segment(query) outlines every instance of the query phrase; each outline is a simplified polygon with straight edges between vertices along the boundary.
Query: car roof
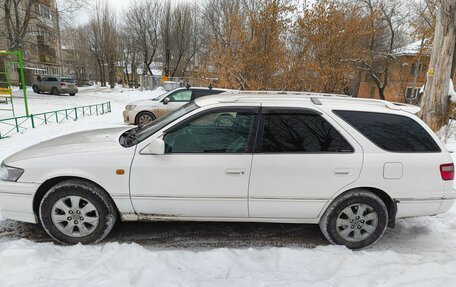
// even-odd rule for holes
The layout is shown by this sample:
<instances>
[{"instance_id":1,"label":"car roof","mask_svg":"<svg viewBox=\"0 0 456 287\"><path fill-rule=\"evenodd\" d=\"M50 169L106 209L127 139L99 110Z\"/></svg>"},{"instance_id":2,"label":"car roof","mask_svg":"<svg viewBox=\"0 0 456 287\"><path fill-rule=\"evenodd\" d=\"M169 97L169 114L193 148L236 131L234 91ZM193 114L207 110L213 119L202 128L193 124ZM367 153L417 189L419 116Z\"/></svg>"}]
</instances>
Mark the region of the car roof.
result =
<instances>
[{"instance_id":1,"label":"car roof","mask_svg":"<svg viewBox=\"0 0 456 287\"><path fill-rule=\"evenodd\" d=\"M170 91L170 92L178 90L208 90L212 90L226 92L237 91L235 90L219 88L200 87L193 87L185 88L187 87L183 87Z\"/></svg>"},{"instance_id":2,"label":"car roof","mask_svg":"<svg viewBox=\"0 0 456 287\"><path fill-rule=\"evenodd\" d=\"M323 109L329 107L332 109L336 108L347 109L347 108L359 110L375 110L402 111L415 114L421 111L419 107L402 103L395 103L382 100L362 98L357 98L345 95L324 93L296 92L284 91L228 91L220 94L202 97L195 100L195 103L200 106L205 106L220 103L260 103L264 104L271 103L295 105L304 104L311 104Z\"/></svg>"}]
</instances>

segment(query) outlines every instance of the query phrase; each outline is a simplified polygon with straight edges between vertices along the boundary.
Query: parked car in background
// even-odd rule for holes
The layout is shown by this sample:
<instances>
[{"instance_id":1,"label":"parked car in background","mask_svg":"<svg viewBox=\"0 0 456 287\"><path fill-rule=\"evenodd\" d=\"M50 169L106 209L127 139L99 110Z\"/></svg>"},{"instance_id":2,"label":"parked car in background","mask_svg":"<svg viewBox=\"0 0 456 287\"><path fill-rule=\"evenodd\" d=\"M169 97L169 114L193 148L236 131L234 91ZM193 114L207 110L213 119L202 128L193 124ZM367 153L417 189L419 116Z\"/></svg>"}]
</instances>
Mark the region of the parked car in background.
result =
<instances>
[{"instance_id":1,"label":"parked car in background","mask_svg":"<svg viewBox=\"0 0 456 287\"><path fill-rule=\"evenodd\" d=\"M382 237L387 227L394 227L397 218L440 214L450 209L456 198L453 188L454 166L448 151L429 127L413 114L415 108L383 101L310 94L299 94L280 92L265 94L251 92L198 98L144 127L103 129L79 132L51 139L32 146L5 159L0 168L0 208L3 217L33 223L40 222L49 235L61 242L70 244L99 242L109 234L117 220L128 221L214 221L319 224L323 234L332 243L356 249L371 245ZM229 115L232 120L218 120Z\"/></svg>"},{"instance_id":2,"label":"parked car in background","mask_svg":"<svg viewBox=\"0 0 456 287\"><path fill-rule=\"evenodd\" d=\"M78 88L76 83L74 79L68 77L54 76L46 76L40 80L36 80L32 85L33 91L38 94L45 92L50 93L55 95L66 94L70 94L68 95L73 96L78 92Z\"/></svg>"},{"instance_id":3,"label":"parked car in background","mask_svg":"<svg viewBox=\"0 0 456 287\"><path fill-rule=\"evenodd\" d=\"M152 99L136 101L128 104L123 112L124 122L131 124L139 125L143 126L164 115L179 108L189 102L203 96L213 95L232 90L214 88L196 87L189 87L187 88L180 88L176 89Z\"/></svg>"}]
</instances>

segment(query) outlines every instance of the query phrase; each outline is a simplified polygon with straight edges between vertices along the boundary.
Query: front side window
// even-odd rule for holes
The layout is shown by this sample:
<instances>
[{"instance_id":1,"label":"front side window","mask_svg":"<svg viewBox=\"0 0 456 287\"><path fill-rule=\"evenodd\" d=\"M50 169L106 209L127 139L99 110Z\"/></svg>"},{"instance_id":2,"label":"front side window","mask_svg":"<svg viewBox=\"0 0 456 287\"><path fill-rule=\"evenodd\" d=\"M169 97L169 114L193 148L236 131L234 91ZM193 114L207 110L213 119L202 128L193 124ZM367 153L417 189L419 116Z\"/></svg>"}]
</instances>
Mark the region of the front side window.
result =
<instances>
[{"instance_id":1,"label":"front side window","mask_svg":"<svg viewBox=\"0 0 456 287\"><path fill-rule=\"evenodd\" d=\"M191 90L183 90L175 93L174 93L168 97L170 100L170 102L188 102L191 100L192 92Z\"/></svg>"},{"instance_id":2,"label":"front side window","mask_svg":"<svg viewBox=\"0 0 456 287\"><path fill-rule=\"evenodd\" d=\"M234 109L230 110L219 110L207 113L192 119L175 130L166 133L164 137L166 153L243 153L248 151L249 143L251 139L252 130L255 117L255 113L249 109Z\"/></svg>"},{"instance_id":3,"label":"front side window","mask_svg":"<svg viewBox=\"0 0 456 287\"><path fill-rule=\"evenodd\" d=\"M440 152L440 148L426 130L418 123L414 120L408 117L394 114L356 111L335 110L334 113L352 126L372 142L381 148L388 151L395 152Z\"/></svg>"},{"instance_id":4,"label":"front side window","mask_svg":"<svg viewBox=\"0 0 456 287\"><path fill-rule=\"evenodd\" d=\"M308 152L312 153L327 152L353 152L353 148L350 145L336 129L318 114L310 112L300 111L278 111L264 114L264 118L263 137L261 146L263 153L292 152Z\"/></svg>"},{"instance_id":5,"label":"front side window","mask_svg":"<svg viewBox=\"0 0 456 287\"><path fill-rule=\"evenodd\" d=\"M151 123L142 127L137 127L129 130L124 133L120 138L120 144L125 147L130 147L137 144L141 142L171 123L191 112L199 108L195 103L189 103L172 112L151 122Z\"/></svg>"}]
</instances>

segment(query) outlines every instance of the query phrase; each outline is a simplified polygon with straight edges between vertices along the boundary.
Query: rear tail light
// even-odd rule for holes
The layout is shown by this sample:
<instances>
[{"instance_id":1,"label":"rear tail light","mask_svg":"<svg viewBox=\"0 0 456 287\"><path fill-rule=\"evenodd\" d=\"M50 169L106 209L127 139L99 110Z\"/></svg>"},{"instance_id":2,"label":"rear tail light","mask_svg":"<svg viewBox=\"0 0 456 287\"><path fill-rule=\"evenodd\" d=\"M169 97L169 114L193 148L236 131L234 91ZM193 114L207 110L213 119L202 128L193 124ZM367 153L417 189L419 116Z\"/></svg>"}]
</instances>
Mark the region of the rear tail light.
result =
<instances>
[{"instance_id":1,"label":"rear tail light","mask_svg":"<svg viewBox=\"0 0 456 287\"><path fill-rule=\"evenodd\" d=\"M448 163L450 164L444 164L440 165L440 170L441 176L443 180L453 180L454 178L454 164L452 163Z\"/></svg>"},{"instance_id":2,"label":"rear tail light","mask_svg":"<svg viewBox=\"0 0 456 287\"><path fill-rule=\"evenodd\" d=\"M67 84L63 82L62 83L61 81L60 86L65 86Z\"/></svg>"}]
</instances>

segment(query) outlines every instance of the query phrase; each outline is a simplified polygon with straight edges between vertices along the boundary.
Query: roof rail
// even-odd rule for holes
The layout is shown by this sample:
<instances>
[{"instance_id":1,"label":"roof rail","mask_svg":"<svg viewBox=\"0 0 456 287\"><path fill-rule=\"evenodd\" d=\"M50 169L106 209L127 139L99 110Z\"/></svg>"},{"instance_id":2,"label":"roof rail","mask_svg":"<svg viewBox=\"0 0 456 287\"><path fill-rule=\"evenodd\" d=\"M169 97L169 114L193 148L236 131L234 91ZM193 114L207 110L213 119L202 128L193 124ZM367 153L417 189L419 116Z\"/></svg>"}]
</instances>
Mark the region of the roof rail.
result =
<instances>
[{"instance_id":1,"label":"roof rail","mask_svg":"<svg viewBox=\"0 0 456 287\"><path fill-rule=\"evenodd\" d=\"M224 93L224 97L219 99L219 102L227 103L234 102L244 99L260 98L263 96L279 96L286 98L289 96L295 99L297 98L310 99L311 102L316 105L324 105L324 100L334 100L344 102L361 102L382 105L391 110L399 110L415 114L422 110L416 106L408 104L391 102L383 100L366 98L355 98L350 96L338 94L321 93L286 91L229 91Z\"/></svg>"},{"instance_id":2,"label":"roof rail","mask_svg":"<svg viewBox=\"0 0 456 287\"><path fill-rule=\"evenodd\" d=\"M246 91L238 90L232 90L234 91L230 91L227 93L234 95L283 95L298 96L315 96L332 97L336 97L351 98L351 96L347 95L340 94L322 93L309 92L291 91L272 91L250 90Z\"/></svg>"}]
</instances>

